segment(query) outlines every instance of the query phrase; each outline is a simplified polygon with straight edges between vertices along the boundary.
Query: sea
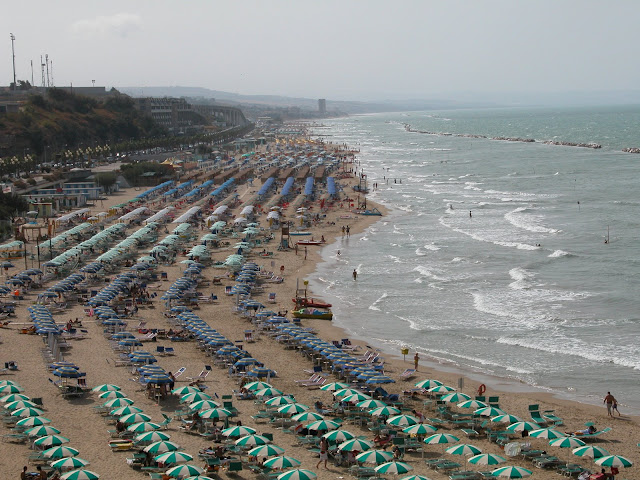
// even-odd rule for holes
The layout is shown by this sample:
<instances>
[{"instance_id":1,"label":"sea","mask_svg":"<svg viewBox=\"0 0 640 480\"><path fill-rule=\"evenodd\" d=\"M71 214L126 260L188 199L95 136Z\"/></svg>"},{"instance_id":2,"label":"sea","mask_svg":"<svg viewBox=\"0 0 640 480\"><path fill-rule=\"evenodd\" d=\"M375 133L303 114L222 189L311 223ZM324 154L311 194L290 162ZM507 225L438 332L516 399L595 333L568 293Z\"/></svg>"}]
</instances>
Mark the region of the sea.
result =
<instances>
[{"instance_id":1,"label":"sea","mask_svg":"<svg viewBox=\"0 0 640 480\"><path fill-rule=\"evenodd\" d=\"M369 114L326 120L312 132L327 141L361 149L356 158L372 192L366 197L387 207L390 212L361 234L344 237L322 250L323 261L308 279L314 292L333 304L334 324L382 351L400 356L402 348L410 348L407 364L417 350L424 365L428 363L495 385L508 382L509 389L541 390L566 399L600 405L608 390L618 399L623 414L640 414L640 187L640 155L622 152L623 147L640 147L640 106L593 108L502 108ZM601 144L601 149L553 145L544 141ZM498 137L536 139L532 142L493 140ZM354 200L358 193L347 191Z\"/></svg>"}]
</instances>

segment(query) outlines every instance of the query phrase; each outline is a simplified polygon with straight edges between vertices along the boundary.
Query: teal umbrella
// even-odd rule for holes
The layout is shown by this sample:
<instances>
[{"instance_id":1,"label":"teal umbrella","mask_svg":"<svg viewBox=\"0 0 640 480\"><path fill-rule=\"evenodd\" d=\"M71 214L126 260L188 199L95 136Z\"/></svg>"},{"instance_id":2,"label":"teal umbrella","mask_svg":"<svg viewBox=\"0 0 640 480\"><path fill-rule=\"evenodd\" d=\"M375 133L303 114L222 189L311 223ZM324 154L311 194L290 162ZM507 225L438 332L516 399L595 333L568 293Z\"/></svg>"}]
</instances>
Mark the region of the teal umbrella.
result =
<instances>
[{"instance_id":1,"label":"teal umbrella","mask_svg":"<svg viewBox=\"0 0 640 480\"><path fill-rule=\"evenodd\" d=\"M630 467L634 464L632 461L622 456L616 455L609 455L597 459L595 462L596 464L601 466L608 467L625 468Z\"/></svg>"},{"instance_id":2,"label":"teal umbrella","mask_svg":"<svg viewBox=\"0 0 640 480\"><path fill-rule=\"evenodd\" d=\"M531 432L531 431L540 429L540 427L537 423L528 421L521 421L511 424L505 429L512 432L519 432L526 431Z\"/></svg>"},{"instance_id":3,"label":"teal umbrella","mask_svg":"<svg viewBox=\"0 0 640 480\"><path fill-rule=\"evenodd\" d=\"M203 400L209 400L213 397L205 393L199 391L197 392L193 392L187 393L181 396L180 403L191 403Z\"/></svg>"},{"instance_id":4,"label":"teal umbrella","mask_svg":"<svg viewBox=\"0 0 640 480\"><path fill-rule=\"evenodd\" d=\"M257 432L254 428L246 426L234 426L222 430L222 435L226 437L234 438L249 435L255 434Z\"/></svg>"},{"instance_id":5,"label":"teal umbrella","mask_svg":"<svg viewBox=\"0 0 640 480\"><path fill-rule=\"evenodd\" d=\"M438 385L428 389L429 392L434 393L445 393L454 392L455 388L449 386L443 385Z\"/></svg>"},{"instance_id":6,"label":"teal umbrella","mask_svg":"<svg viewBox=\"0 0 640 480\"><path fill-rule=\"evenodd\" d=\"M457 403L465 401L471 400L471 397L469 395L459 392L455 392L442 396L440 400L441 400L448 403Z\"/></svg>"},{"instance_id":7,"label":"teal umbrella","mask_svg":"<svg viewBox=\"0 0 640 480\"><path fill-rule=\"evenodd\" d=\"M163 453L154 457L154 459L157 463L168 464L172 464L186 462L193 460L193 456L187 453L176 451L168 451L170 452Z\"/></svg>"},{"instance_id":8,"label":"teal umbrella","mask_svg":"<svg viewBox=\"0 0 640 480\"><path fill-rule=\"evenodd\" d=\"M393 453L388 451L380 450L369 450L359 454L355 457L357 462L366 463L373 463L378 465L387 462L391 461L393 457Z\"/></svg>"},{"instance_id":9,"label":"teal umbrella","mask_svg":"<svg viewBox=\"0 0 640 480\"><path fill-rule=\"evenodd\" d=\"M37 426L29 429L24 432L30 437L40 437L48 435L52 435L61 433L60 429L47 425L43 425L41 426Z\"/></svg>"},{"instance_id":10,"label":"teal umbrella","mask_svg":"<svg viewBox=\"0 0 640 480\"><path fill-rule=\"evenodd\" d=\"M352 388L346 388L338 390L337 390L333 392L334 397L338 397L339 398L344 397L355 394L359 394L363 393L356 389Z\"/></svg>"},{"instance_id":11,"label":"teal umbrella","mask_svg":"<svg viewBox=\"0 0 640 480\"><path fill-rule=\"evenodd\" d=\"M150 416L143 413L129 413L120 417L119 421L125 424L133 424L143 422L148 422L152 419Z\"/></svg>"},{"instance_id":12,"label":"teal umbrella","mask_svg":"<svg viewBox=\"0 0 640 480\"><path fill-rule=\"evenodd\" d=\"M75 456L79 454L78 450L74 448L66 446L57 446L48 449L42 452L43 458L56 459Z\"/></svg>"},{"instance_id":13,"label":"teal umbrella","mask_svg":"<svg viewBox=\"0 0 640 480\"><path fill-rule=\"evenodd\" d=\"M378 408L387 406L388 405L384 402L380 400L374 399L367 399L356 404L356 407L364 409L376 409Z\"/></svg>"},{"instance_id":14,"label":"teal umbrella","mask_svg":"<svg viewBox=\"0 0 640 480\"><path fill-rule=\"evenodd\" d=\"M432 434L436 432L437 428L431 425L427 424L417 424L404 428L402 431L407 434L412 435L423 435Z\"/></svg>"},{"instance_id":15,"label":"teal umbrella","mask_svg":"<svg viewBox=\"0 0 640 480\"><path fill-rule=\"evenodd\" d=\"M397 426L409 426L421 423L420 422L419 419L411 415L402 414L404 415L397 415L392 417L388 419L386 423L390 425Z\"/></svg>"},{"instance_id":16,"label":"teal umbrella","mask_svg":"<svg viewBox=\"0 0 640 480\"><path fill-rule=\"evenodd\" d=\"M247 452L248 455L254 457L268 457L284 453L284 449L276 445L270 444L258 446L252 449Z\"/></svg>"},{"instance_id":17,"label":"teal umbrella","mask_svg":"<svg viewBox=\"0 0 640 480\"><path fill-rule=\"evenodd\" d=\"M550 440L549 445L562 448L574 448L584 446L586 445L585 442L577 438L571 437L561 437L556 439Z\"/></svg>"},{"instance_id":18,"label":"teal umbrella","mask_svg":"<svg viewBox=\"0 0 640 480\"><path fill-rule=\"evenodd\" d=\"M401 410L397 408L390 406L383 406L381 407L375 408L369 411L368 413L373 416L387 416L387 417L400 414Z\"/></svg>"},{"instance_id":19,"label":"teal umbrella","mask_svg":"<svg viewBox=\"0 0 640 480\"><path fill-rule=\"evenodd\" d=\"M356 436L345 430L337 429L339 430L334 430L326 433L321 436L327 440L327 441L335 443L341 443L352 439Z\"/></svg>"},{"instance_id":20,"label":"teal umbrella","mask_svg":"<svg viewBox=\"0 0 640 480\"><path fill-rule=\"evenodd\" d=\"M384 463L374 468L377 473L386 474L400 474L409 472L414 469L408 464L403 462L389 461L391 462Z\"/></svg>"},{"instance_id":21,"label":"teal umbrella","mask_svg":"<svg viewBox=\"0 0 640 480\"><path fill-rule=\"evenodd\" d=\"M220 407L220 404L212 400L200 400L189 405L189 409L194 411L198 411L211 409Z\"/></svg>"},{"instance_id":22,"label":"teal umbrella","mask_svg":"<svg viewBox=\"0 0 640 480\"><path fill-rule=\"evenodd\" d=\"M241 447L257 446L269 444L272 441L267 437L255 434L249 434L251 435L246 435L242 437L235 441L235 444Z\"/></svg>"},{"instance_id":23,"label":"teal umbrella","mask_svg":"<svg viewBox=\"0 0 640 480\"><path fill-rule=\"evenodd\" d=\"M409 475L411 476L404 477L401 479L399 480L430 480L429 478L424 476L418 475Z\"/></svg>"},{"instance_id":24,"label":"teal umbrella","mask_svg":"<svg viewBox=\"0 0 640 480\"><path fill-rule=\"evenodd\" d=\"M522 419L514 415L507 414L503 414L491 418L491 422L497 423L510 424L511 424L522 421Z\"/></svg>"},{"instance_id":25,"label":"teal umbrella","mask_svg":"<svg viewBox=\"0 0 640 480\"><path fill-rule=\"evenodd\" d=\"M316 412L313 412L307 411L302 413L292 416L292 420L299 422L314 421L323 420L324 416Z\"/></svg>"},{"instance_id":26,"label":"teal umbrella","mask_svg":"<svg viewBox=\"0 0 640 480\"><path fill-rule=\"evenodd\" d=\"M328 384L321 386L320 388L321 390L326 391L335 391L347 388L349 387L349 385L345 383L339 382L333 382Z\"/></svg>"},{"instance_id":27,"label":"teal umbrella","mask_svg":"<svg viewBox=\"0 0 640 480\"><path fill-rule=\"evenodd\" d=\"M374 447L374 443L367 440L357 438L353 438L355 439L348 440L342 443L337 448L342 451L357 451L361 452L369 450Z\"/></svg>"},{"instance_id":28,"label":"teal umbrella","mask_svg":"<svg viewBox=\"0 0 640 480\"><path fill-rule=\"evenodd\" d=\"M324 420L319 420L306 425L307 430L322 431L328 431L337 429L340 427L340 423L330 420L326 420L322 419Z\"/></svg>"},{"instance_id":29,"label":"teal umbrella","mask_svg":"<svg viewBox=\"0 0 640 480\"><path fill-rule=\"evenodd\" d=\"M79 469L77 470L73 470L64 474L59 478L62 480L97 480L99 477L99 475L93 472L86 470Z\"/></svg>"},{"instance_id":30,"label":"teal umbrella","mask_svg":"<svg viewBox=\"0 0 640 480\"><path fill-rule=\"evenodd\" d=\"M0 386L0 393L6 394L15 393L19 393L23 391L23 388L17 385L6 384L2 386Z\"/></svg>"},{"instance_id":31,"label":"teal umbrella","mask_svg":"<svg viewBox=\"0 0 640 480\"><path fill-rule=\"evenodd\" d=\"M110 411L110 415L115 416L121 416L136 413L142 413L143 410L141 408L130 405L125 406L114 409Z\"/></svg>"},{"instance_id":32,"label":"teal umbrella","mask_svg":"<svg viewBox=\"0 0 640 480\"><path fill-rule=\"evenodd\" d=\"M554 439L563 437L567 436L564 433L559 431L552 428L544 428L535 430L529 432L529 436L535 438Z\"/></svg>"},{"instance_id":33,"label":"teal umbrella","mask_svg":"<svg viewBox=\"0 0 640 480\"><path fill-rule=\"evenodd\" d=\"M4 408L9 411L12 411L24 408L35 407L38 405L28 400L25 400L21 399L11 402L5 404Z\"/></svg>"},{"instance_id":34,"label":"teal umbrella","mask_svg":"<svg viewBox=\"0 0 640 480\"><path fill-rule=\"evenodd\" d=\"M281 474L276 478L279 480L313 480L318 476L314 472L304 469L295 469L287 471Z\"/></svg>"},{"instance_id":35,"label":"teal umbrella","mask_svg":"<svg viewBox=\"0 0 640 480\"><path fill-rule=\"evenodd\" d=\"M581 456L593 458L598 459L605 456L609 456L611 454L603 448L596 446L582 446L584 447L579 447L572 450L572 453L577 456Z\"/></svg>"},{"instance_id":36,"label":"teal umbrella","mask_svg":"<svg viewBox=\"0 0 640 480\"><path fill-rule=\"evenodd\" d=\"M455 455L477 455L483 452L481 449L473 445L469 444L460 444L447 448L445 451L450 454Z\"/></svg>"},{"instance_id":37,"label":"teal umbrella","mask_svg":"<svg viewBox=\"0 0 640 480\"><path fill-rule=\"evenodd\" d=\"M476 415L484 416L493 417L506 414L507 413L498 408L489 406L490 407L483 407L472 412Z\"/></svg>"},{"instance_id":38,"label":"teal umbrella","mask_svg":"<svg viewBox=\"0 0 640 480\"><path fill-rule=\"evenodd\" d=\"M70 442L69 438L54 434L55 435L47 435L39 438L34 441L34 445L40 447L48 447L46 448L62 445Z\"/></svg>"},{"instance_id":39,"label":"teal umbrella","mask_svg":"<svg viewBox=\"0 0 640 480\"><path fill-rule=\"evenodd\" d=\"M54 469L60 469L67 468L78 469L87 465L91 462L78 457L68 457L64 458L55 461L50 464Z\"/></svg>"},{"instance_id":40,"label":"teal umbrella","mask_svg":"<svg viewBox=\"0 0 640 480\"><path fill-rule=\"evenodd\" d=\"M296 401L292 396L284 395L279 395L281 396L276 396L268 399L265 403L266 405L273 406L278 406L291 404L296 402Z\"/></svg>"},{"instance_id":41,"label":"teal umbrella","mask_svg":"<svg viewBox=\"0 0 640 480\"><path fill-rule=\"evenodd\" d=\"M43 414L44 411L36 408L30 407L20 408L15 410L11 412L11 416L18 417L37 417Z\"/></svg>"},{"instance_id":42,"label":"teal umbrella","mask_svg":"<svg viewBox=\"0 0 640 480\"><path fill-rule=\"evenodd\" d=\"M212 408L207 410L201 411L197 414L202 418L207 419L221 419L229 417L233 415L232 412L224 408Z\"/></svg>"},{"instance_id":43,"label":"teal umbrella","mask_svg":"<svg viewBox=\"0 0 640 480\"><path fill-rule=\"evenodd\" d=\"M371 399L371 396L368 395L363 393L358 392L353 394L342 397L342 401L354 404L366 400Z\"/></svg>"},{"instance_id":44,"label":"teal umbrella","mask_svg":"<svg viewBox=\"0 0 640 480\"><path fill-rule=\"evenodd\" d=\"M135 423L126 428L127 430L132 432L139 433L146 432L154 430L158 430L162 427L159 424L151 422L138 422L140 423Z\"/></svg>"},{"instance_id":45,"label":"teal umbrella","mask_svg":"<svg viewBox=\"0 0 640 480\"><path fill-rule=\"evenodd\" d=\"M472 464L477 465L497 465L506 462L506 458L499 455L491 454L479 454L469 458L467 461Z\"/></svg>"},{"instance_id":46,"label":"teal umbrella","mask_svg":"<svg viewBox=\"0 0 640 480\"><path fill-rule=\"evenodd\" d=\"M114 391L118 391L122 389L119 386L111 384L103 384L92 388L92 392L101 392Z\"/></svg>"},{"instance_id":47,"label":"teal umbrella","mask_svg":"<svg viewBox=\"0 0 640 480\"><path fill-rule=\"evenodd\" d=\"M158 454L177 451L180 449L180 446L176 443L164 440L156 441L145 447L143 451L153 454ZM153 433L152 431L148 433Z\"/></svg>"},{"instance_id":48,"label":"teal umbrella","mask_svg":"<svg viewBox=\"0 0 640 480\"><path fill-rule=\"evenodd\" d=\"M496 477L517 478L524 478L530 476L533 472L524 468L513 466L505 466L492 471L492 475Z\"/></svg>"},{"instance_id":49,"label":"teal umbrella","mask_svg":"<svg viewBox=\"0 0 640 480\"><path fill-rule=\"evenodd\" d=\"M292 457L282 455L273 457L266 460L263 465L268 468L275 469L283 469L295 467L299 466L301 463L299 460Z\"/></svg>"},{"instance_id":50,"label":"teal umbrella","mask_svg":"<svg viewBox=\"0 0 640 480\"><path fill-rule=\"evenodd\" d=\"M31 417L24 418L16 422L16 426L27 427L31 427L43 425L47 424L51 422L51 420L47 418L39 416Z\"/></svg>"},{"instance_id":51,"label":"teal umbrella","mask_svg":"<svg viewBox=\"0 0 640 480\"><path fill-rule=\"evenodd\" d=\"M292 404L283 405L277 409L278 412L291 415L301 413L308 410L309 408L308 406L298 403L290 403Z\"/></svg>"},{"instance_id":52,"label":"teal umbrella","mask_svg":"<svg viewBox=\"0 0 640 480\"><path fill-rule=\"evenodd\" d=\"M461 401L463 402L456 404L460 408L470 408L477 409L485 407L489 406L488 405L487 403L477 400L470 399L472 400Z\"/></svg>"},{"instance_id":53,"label":"teal umbrella","mask_svg":"<svg viewBox=\"0 0 640 480\"><path fill-rule=\"evenodd\" d=\"M250 382L245 385L245 388L250 391L254 391L272 387L272 385L266 382L260 381L253 381L255 382Z\"/></svg>"},{"instance_id":54,"label":"teal umbrella","mask_svg":"<svg viewBox=\"0 0 640 480\"><path fill-rule=\"evenodd\" d=\"M458 442L459 438L453 435L449 434L435 434L431 436L424 439L424 444L442 444Z\"/></svg>"},{"instance_id":55,"label":"teal umbrella","mask_svg":"<svg viewBox=\"0 0 640 480\"><path fill-rule=\"evenodd\" d=\"M192 386L181 386L183 387L178 387L171 390L172 395L173 394L180 395L185 395L191 393L201 392L201 391L198 387Z\"/></svg>"},{"instance_id":56,"label":"teal umbrella","mask_svg":"<svg viewBox=\"0 0 640 480\"><path fill-rule=\"evenodd\" d=\"M431 388L438 386L443 385L443 383L437 380L431 379L426 379L416 383L415 384L416 387L428 390Z\"/></svg>"},{"instance_id":57,"label":"teal umbrella","mask_svg":"<svg viewBox=\"0 0 640 480\"><path fill-rule=\"evenodd\" d=\"M282 391L272 387L269 387L258 390L255 391L254 394L259 397L272 397L284 395Z\"/></svg>"},{"instance_id":58,"label":"teal umbrella","mask_svg":"<svg viewBox=\"0 0 640 480\"><path fill-rule=\"evenodd\" d=\"M100 393L99 398L103 399L122 398L126 398L126 395L120 391L116 390L109 390L111 391L107 391Z\"/></svg>"},{"instance_id":59,"label":"teal umbrella","mask_svg":"<svg viewBox=\"0 0 640 480\"><path fill-rule=\"evenodd\" d=\"M142 444L150 444L156 442L170 440L170 435L166 433L159 431L150 431L146 432L140 434L135 437L135 442Z\"/></svg>"},{"instance_id":60,"label":"teal umbrella","mask_svg":"<svg viewBox=\"0 0 640 480\"><path fill-rule=\"evenodd\" d=\"M199 475L205 472L199 467L192 465L186 464L188 465L181 465L173 467L169 469L165 472L168 476L180 478L190 476Z\"/></svg>"},{"instance_id":61,"label":"teal umbrella","mask_svg":"<svg viewBox=\"0 0 640 480\"><path fill-rule=\"evenodd\" d=\"M115 408L133 404L135 402L134 401L128 398L115 398L107 401L102 404L102 406L109 408Z\"/></svg>"},{"instance_id":62,"label":"teal umbrella","mask_svg":"<svg viewBox=\"0 0 640 480\"><path fill-rule=\"evenodd\" d=\"M4 403L8 403L20 400L30 400L30 397L26 395L17 393L13 393L4 396L0 398L0 402Z\"/></svg>"}]
</instances>

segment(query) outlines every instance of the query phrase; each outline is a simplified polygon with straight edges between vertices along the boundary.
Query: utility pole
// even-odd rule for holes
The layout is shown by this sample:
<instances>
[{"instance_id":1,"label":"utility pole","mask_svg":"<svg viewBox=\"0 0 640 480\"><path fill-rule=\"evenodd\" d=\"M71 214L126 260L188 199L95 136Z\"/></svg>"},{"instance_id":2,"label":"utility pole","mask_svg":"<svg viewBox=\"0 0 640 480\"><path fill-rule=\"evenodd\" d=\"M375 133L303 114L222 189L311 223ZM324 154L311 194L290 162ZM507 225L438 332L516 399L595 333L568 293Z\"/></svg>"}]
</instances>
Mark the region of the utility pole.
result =
<instances>
[{"instance_id":1,"label":"utility pole","mask_svg":"<svg viewBox=\"0 0 640 480\"><path fill-rule=\"evenodd\" d=\"M15 35L11 33L10 32L10 36L12 45L12 53L13 73L13 91L17 90L16 76L15 65L15 52L14 47Z\"/></svg>"}]
</instances>

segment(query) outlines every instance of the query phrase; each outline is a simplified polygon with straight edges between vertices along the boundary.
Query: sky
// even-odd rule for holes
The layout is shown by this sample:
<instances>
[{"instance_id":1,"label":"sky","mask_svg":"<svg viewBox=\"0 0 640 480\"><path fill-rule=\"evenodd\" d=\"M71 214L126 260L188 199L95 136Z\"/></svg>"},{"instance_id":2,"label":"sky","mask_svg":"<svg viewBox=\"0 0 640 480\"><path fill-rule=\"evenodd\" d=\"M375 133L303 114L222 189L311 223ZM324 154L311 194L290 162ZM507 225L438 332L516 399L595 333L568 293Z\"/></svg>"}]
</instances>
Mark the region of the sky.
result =
<instances>
[{"instance_id":1,"label":"sky","mask_svg":"<svg viewBox=\"0 0 640 480\"><path fill-rule=\"evenodd\" d=\"M640 43L640 0L601 1L581 0L468 0L335 0L253 0L231 1L201 0L177 1L156 0L62 1L32 0L28 2L5 2L0 20L0 84L7 85L13 80L10 33L14 34L17 78L31 80L31 59L34 64L35 85L40 85L40 55L48 54L53 63L54 85L99 86L115 87L192 86L245 94L279 95L344 100L471 98L568 93L640 90L640 64L637 60L637 48Z\"/></svg>"}]
</instances>

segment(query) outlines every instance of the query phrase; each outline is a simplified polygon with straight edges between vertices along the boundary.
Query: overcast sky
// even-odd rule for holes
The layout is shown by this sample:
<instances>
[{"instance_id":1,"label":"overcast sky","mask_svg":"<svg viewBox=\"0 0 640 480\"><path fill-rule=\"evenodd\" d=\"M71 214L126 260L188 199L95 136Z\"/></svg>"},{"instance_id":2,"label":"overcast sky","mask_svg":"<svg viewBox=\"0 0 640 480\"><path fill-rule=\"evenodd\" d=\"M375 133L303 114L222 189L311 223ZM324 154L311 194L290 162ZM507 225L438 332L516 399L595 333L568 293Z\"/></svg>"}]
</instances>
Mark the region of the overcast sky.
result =
<instances>
[{"instance_id":1,"label":"overcast sky","mask_svg":"<svg viewBox=\"0 0 640 480\"><path fill-rule=\"evenodd\" d=\"M15 35L16 70L19 79L31 79L30 60L34 62L35 85L40 85L40 55L48 53L53 62L54 85L90 86L93 79L100 86L198 86L244 94L270 94L346 100L455 97L455 93L468 93L598 91L636 90L640 84L639 40L640 0L617 1L559 0L452 1L306 0L272 1L157 0L61 1L32 0L28 2L4 2L0 19L0 84L7 85L12 79L10 32Z\"/></svg>"}]
</instances>

